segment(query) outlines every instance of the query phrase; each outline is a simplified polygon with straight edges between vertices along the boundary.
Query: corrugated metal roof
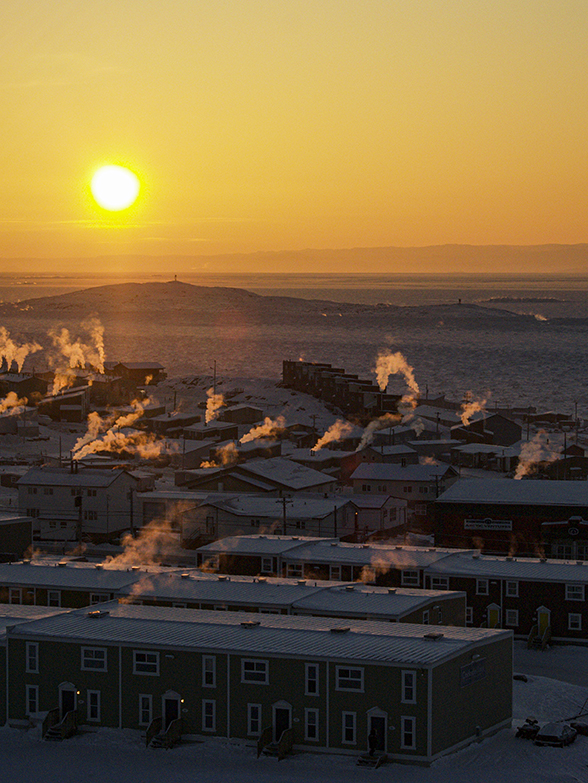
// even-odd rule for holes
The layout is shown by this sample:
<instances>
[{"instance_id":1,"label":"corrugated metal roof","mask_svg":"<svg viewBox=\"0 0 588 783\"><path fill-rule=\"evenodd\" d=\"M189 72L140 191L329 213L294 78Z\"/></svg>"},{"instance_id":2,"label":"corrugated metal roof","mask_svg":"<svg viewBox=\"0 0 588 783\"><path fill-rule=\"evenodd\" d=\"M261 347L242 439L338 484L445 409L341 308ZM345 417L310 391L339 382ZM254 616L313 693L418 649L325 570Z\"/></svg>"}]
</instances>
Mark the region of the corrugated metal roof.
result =
<instances>
[{"instance_id":1,"label":"corrugated metal roof","mask_svg":"<svg viewBox=\"0 0 588 783\"><path fill-rule=\"evenodd\" d=\"M577 582L588 583L588 562L582 563L552 559L543 561L539 558L476 556L460 554L456 554L431 564L428 569L429 573L453 575L466 575L475 577L513 579L522 579L532 581Z\"/></svg>"},{"instance_id":2,"label":"corrugated metal roof","mask_svg":"<svg viewBox=\"0 0 588 783\"><path fill-rule=\"evenodd\" d=\"M364 621L345 620L346 632L332 633L331 628L341 628L342 624L331 619L285 615L256 615L259 626L243 626L243 613L203 611L127 605L103 604L100 609L107 609L109 614L98 619L90 618L87 610L76 610L57 616L19 625L11 632L11 636L40 638L46 637L86 641L96 643L171 649L182 648L212 650L259 656L275 656L298 657L302 649L312 659L349 660L380 663L428 665L438 663L488 642L512 637L512 631L489 629L459 628L446 626L442 628L443 637L433 641L423 638L432 631L432 626Z\"/></svg>"},{"instance_id":3,"label":"corrugated metal roof","mask_svg":"<svg viewBox=\"0 0 588 783\"><path fill-rule=\"evenodd\" d=\"M283 498L251 495L238 495L224 500L209 500L203 505L209 505L217 507L231 514L248 517L252 516L268 518L272 520L283 518L284 510L284 502ZM326 498L320 497L309 497L305 494L287 499L287 515L289 519L313 519L326 517L333 513L334 508L341 509L351 501L351 496L342 496Z\"/></svg>"},{"instance_id":4,"label":"corrugated metal roof","mask_svg":"<svg viewBox=\"0 0 588 783\"><path fill-rule=\"evenodd\" d=\"M138 571L90 567L54 566L14 563L0 564L0 584L5 585L40 587L64 589L115 590L138 581L141 577L142 572Z\"/></svg>"},{"instance_id":5,"label":"corrugated metal roof","mask_svg":"<svg viewBox=\"0 0 588 783\"><path fill-rule=\"evenodd\" d=\"M393 463L362 463L355 470L351 476L351 480L360 480L405 481L409 482L430 481L443 477L448 473L453 473L454 469L449 465L441 463L434 465L423 465L417 464L404 466Z\"/></svg>"},{"instance_id":6,"label":"corrugated metal roof","mask_svg":"<svg viewBox=\"0 0 588 783\"><path fill-rule=\"evenodd\" d=\"M0 644L5 644L6 632L7 628L18 624L56 615L64 613L69 610L57 608L38 606L19 605L9 604L0 604Z\"/></svg>"},{"instance_id":7,"label":"corrugated metal roof","mask_svg":"<svg viewBox=\"0 0 588 783\"><path fill-rule=\"evenodd\" d=\"M281 457L273 457L275 458L251 460L238 466L232 471L235 475L252 474L262 479L276 482L293 489L302 489L306 487L318 486L333 482L332 476L313 470L289 459Z\"/></svg>"},{"instance_id":8,"label":"corrugated metal roof","mask_svg":"<svg viewBox=\"0 0 588 783\"><path fill-rule=\"evenodd\" d=\"M274 535L254 535L250 536L236 536L224 538L198 548L198 552L205 554L218 553L230 554L277 555L284 553L314 540L310 537L297 537ZM324 541L338 541L338 539L320 539Z\"/></svg>"},{"instance_id":9,"label":"corrugated metal roof","mask_svg":"<svg viewBox=\"0 0 588 783\"><path fill-rule=\"evenodd\" d=\"M126 472L122 470L114 470L84 469L72 474L67 468L33 468L16 482L21 485L63 486L104 487L108 486Z\"/></svg>"},{"instance_id":10,"label":"corrugated metal roof","mask_svg":"<svg viewBox=\"0 0 588 783\"><path fill-rule=\"evenodd\" d=\"M456 482L437 499L435 503L453 503L458 502L488 504L549 505L578 506L588 507L588 481L529 480L501 479L463 479Z\"/></svg>"},{"instance_id":11,"label":"corrugated metal roof","mask_svg":"<svg viewBox=\"0 0 588 783\"><path fill-rule=\"evenodd\" d=\"M429 548L424 548L405 546L381 546L370 544L325 543L323 540L308 543L295 550L290 558L284 552L284 559L299 562L312 562L360 565L379 567L410 568L424 568L456 551L451 549Z\"/></svg>"}]
</instances>

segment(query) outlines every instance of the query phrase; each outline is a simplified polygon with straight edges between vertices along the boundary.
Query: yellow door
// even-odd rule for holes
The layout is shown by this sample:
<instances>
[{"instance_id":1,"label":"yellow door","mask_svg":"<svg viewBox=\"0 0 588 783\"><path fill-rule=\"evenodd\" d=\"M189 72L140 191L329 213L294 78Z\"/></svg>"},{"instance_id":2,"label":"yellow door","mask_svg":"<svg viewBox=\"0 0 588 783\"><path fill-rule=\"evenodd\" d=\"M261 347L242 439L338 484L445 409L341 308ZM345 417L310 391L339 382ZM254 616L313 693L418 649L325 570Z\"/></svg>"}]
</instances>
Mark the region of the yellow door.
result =
<instances>
[{"instance_id":1,"label":"yellow door","mask_svg":"<svg viewBox=\"0 0 588 783\"><path fill-rule=\"evenodd\" d=\"M500 622L500 607L494 605L489 607L488 608L488 627L493 628L498 627Z\"/></svg>"},{"instance_id":2,"label":"yellow door","mask_svg":"<svg viewBox=\"0 0 588 783\"><path fill-rule=\"evenodd\" d=\"M550 614L549 610L545 609L540 609L537 611L538 623L538 632L541 637L545 631L550 625Z\"/></svg>"}]
</instances>

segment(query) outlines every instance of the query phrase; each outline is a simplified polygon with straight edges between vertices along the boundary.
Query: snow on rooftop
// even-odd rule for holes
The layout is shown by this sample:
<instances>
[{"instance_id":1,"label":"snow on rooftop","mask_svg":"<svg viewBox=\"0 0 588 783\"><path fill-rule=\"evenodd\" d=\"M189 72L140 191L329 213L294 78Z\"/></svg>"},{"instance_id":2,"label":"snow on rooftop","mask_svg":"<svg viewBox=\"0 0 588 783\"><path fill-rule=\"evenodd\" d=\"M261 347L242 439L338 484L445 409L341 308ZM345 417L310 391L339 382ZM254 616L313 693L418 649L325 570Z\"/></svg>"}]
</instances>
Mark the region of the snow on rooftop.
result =
<instances>
[{"instance_id":1,"label":"snow on rooftop","mask_svg":"<svg viewBox=\"0 0 588 783\"><path fill-rule=\"evenodd\" d=\"M239 516L253 516L272 519L282 519L284 511L284 498L263 496L254 496L243 494L223 500L208 501L208 504L218 507L229 513ZM287 499L287 513L289 518L304 519L311 519L324 518L333 513L334 508L340 509L350 502L351 497L312 497L305 494Z\"/></svg>"},{"instance_id":2,"label":"snow on rooftop","mask_svg":"<svg viewBox=\"0 0 588 783\"><path fill-rule=\"evenodd\" d=\"M333 477L304 466L291 460L280 457L267 459L252 460L237 467L234 472L246 471L260 477L280 483L295 489L301 489L333 482Z\"/></svg>"},{"instance_id":3,"label":"snow on rooftop","mask_svg":"<svg viewBox=\"0 0 588 783\"><path fill-rule=\"evenodd\" d=\"M301 546L308 542L316 541L315 537L306 537L271 535L252 535L250 536L234 536L225 538L200 547L197 551L205 554L209 553L256 554L280 554ZM335 542L339 539L320 539Z\"/></svg>"},{"instance_id":4,"label":"snow on rooftop","mask_svg":"<svg viewBox=\"0 0 588 783\"><path fill-rule=\"evenodd\" d=\"M107 487L124 474L124 470L116 470L84 469L73 474L68 468L31 468L17 483L21 485L71 486L96 487Z\"/></svg>"},{"instance_id":5,"label":"snow on rooftop","mask_svg":"<svg viewBox=\"0 0 588 783\"><path fill-rule=\"evenodd\" d=\"M37 565L33 562L0 563L0 585L27 585L34 587L66 588L84 590L102 590L115 591L126 585L132 584L141 578L141 571L137 570L96 567L96 564L83 566L68 563L49 565Z\"/></svg>"},{"instance_id":6,"label":"snow on rooftop","mask_svg":"<svg viewBox=\"0 0 588 783\"><path fill-rule=\"evenodd\" d=\"M557 559L499 556L486 556L475 554L453 554L439 561L432 563L428 570L432 573L467 575L478 577L490 577L506 579L519 579L533 581L552 581L584 583L588 583L588 561L566 561Z\"/></svg>"},{"instance_id":7,"label":"snow on rooftop","mask_svg":"<svg viewBox=\"0 0 588 783\"><path fill-rule=\"evenodd\" d=\"M458 481L437 498L436 503L447 503L460 502L498 504L583 506L588 507L588 481L529 480L501 479L463 479Z\"/></svg>"},{"instance_id":8,"label":"snow on rooftop","mask_svg":"<svg viewBox=\"0 0 588 783\"><path fill-rule=\"evenodd\" d=\"M351 477L352 480L371 480L408 481L412 482L421 481L430 481L438 477L444 477L447 472L453 470L452 466L442 463L432 465L428 464L424 465L417 464L404 466L392 463L362 463L356 468Z\"/></svg>"},{"instance_id":9,"label":"snow on rooftop","mask_svg":"<svg viewBox=\"0 0 588 783\"><path fill-rule=\"evenodd\" d=\"M435 641L424 638L431 630L430 626L388 622L345 619L346 633L332 633L330 629L340 627L335 619L285 615L255 615L260 624L254 627L244 626L243 613L152 607L109 603L100 605L108 614L96 620L88 616L88 610L77 610L19 625L10 634L19 637L48 637L149 647L217 650L222 652L299 657L300 649L314 659L362 660L377 663L435 665L484 644L512 636L512 631L444 626L443 637Z\"/></svg>"}]
</instances>

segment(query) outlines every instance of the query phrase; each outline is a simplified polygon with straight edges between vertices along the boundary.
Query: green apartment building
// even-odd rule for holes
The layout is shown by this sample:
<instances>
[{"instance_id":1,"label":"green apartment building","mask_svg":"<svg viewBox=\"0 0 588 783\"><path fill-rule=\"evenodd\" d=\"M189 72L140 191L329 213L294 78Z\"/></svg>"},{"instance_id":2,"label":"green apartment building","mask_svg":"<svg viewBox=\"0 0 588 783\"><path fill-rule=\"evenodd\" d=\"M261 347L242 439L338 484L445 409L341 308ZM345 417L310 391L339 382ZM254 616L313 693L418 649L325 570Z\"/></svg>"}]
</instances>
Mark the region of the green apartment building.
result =
<instances>
[{"instance_id":1,"label":"green apartment building","mask_svg":"<svg viewBox=\"0 0 588 783\"><path fill-rule=\"evenodd\" d=\"M310 750L357 754L365 751L370 730L377 729L379 749L397 760L422 764L509 725L512 717L512 636L511 631L418 625L279 615L258 615L252 620L239 613L113 604L94 610L76 610L7 628L7 712L10 725L27 726L30 714L59 708L62 714L73 710L86 728L102 726L146 731L154 718L162 718L163 727L181 717L183 734L256 741L267 728L277 741L285 729L292 729L294 747Z\"/></svg>"}]
</instances>

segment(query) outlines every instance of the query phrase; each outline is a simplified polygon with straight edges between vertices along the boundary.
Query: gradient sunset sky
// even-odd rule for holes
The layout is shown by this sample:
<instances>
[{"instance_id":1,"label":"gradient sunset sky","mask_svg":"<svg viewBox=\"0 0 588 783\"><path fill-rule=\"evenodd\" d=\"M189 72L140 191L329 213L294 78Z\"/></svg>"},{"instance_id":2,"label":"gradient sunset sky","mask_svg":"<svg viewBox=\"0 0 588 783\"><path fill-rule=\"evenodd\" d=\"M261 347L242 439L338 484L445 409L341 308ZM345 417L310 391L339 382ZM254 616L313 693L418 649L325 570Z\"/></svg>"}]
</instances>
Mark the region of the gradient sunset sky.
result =
<instances>
[{"instance_id":1,"label":"gradient sunset sky","mask_svg":"<svg viewBox=\"0 0 588 783\"><path fill-rule=\"evenodd\" d=\"M272 250L461 244L585 243L588 170L588 3L582 0L200 0L2 0L0 7L0 103L0 257L72 257L128 253L150 255L201 255ZM143 187L137 204L114 216L99 209L90 196L89 181L94 171L105 162L126 165L138 175Z\"/></svg>"}]
</instances>

